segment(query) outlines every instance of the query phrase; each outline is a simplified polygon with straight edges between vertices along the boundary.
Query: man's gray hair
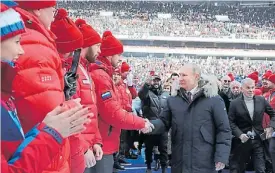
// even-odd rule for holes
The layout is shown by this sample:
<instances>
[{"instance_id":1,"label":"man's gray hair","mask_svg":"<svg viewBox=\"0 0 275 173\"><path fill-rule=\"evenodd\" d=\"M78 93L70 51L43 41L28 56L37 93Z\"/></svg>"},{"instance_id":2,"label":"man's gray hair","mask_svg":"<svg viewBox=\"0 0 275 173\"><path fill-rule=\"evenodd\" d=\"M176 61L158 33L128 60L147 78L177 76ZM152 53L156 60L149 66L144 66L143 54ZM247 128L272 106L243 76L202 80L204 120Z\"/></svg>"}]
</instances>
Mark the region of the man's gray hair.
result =
<instances>
[{"instance_id":1,"label":"man's gray hair","mask_svg":"<svg viewBox=\"0 0 275 173\"><path fill-rule=\"evenodd\" d=\"M249 78L246 78L241 81L241 85L243 86L249 83L251 83L255 84L255 81L253 79Z\"/></svg>"},{"instance_id":2,"label":"man's gray hair","mask_svg":"<svg viewBox=\"0 0 275 173\"><path fill-rule=\"evenodd\" d=\"M188 67L192 69L193 74L199 74L200 77L201 75L201 71L200 67L196 64L190 63L186 64L185 63L184 67Z\"/></svg>"},{"instance_id":3,"label":"man's gray hair","mask_svg":"<svg viewBox=\"0 0 275 173\"><path fill-rule=\"evenodd\" d=\"M241 83L237 81L233 80L235 81L233 81L230 83L230 87L231 89L235 86L241 87Z\"/></svg>"}]
</instances>

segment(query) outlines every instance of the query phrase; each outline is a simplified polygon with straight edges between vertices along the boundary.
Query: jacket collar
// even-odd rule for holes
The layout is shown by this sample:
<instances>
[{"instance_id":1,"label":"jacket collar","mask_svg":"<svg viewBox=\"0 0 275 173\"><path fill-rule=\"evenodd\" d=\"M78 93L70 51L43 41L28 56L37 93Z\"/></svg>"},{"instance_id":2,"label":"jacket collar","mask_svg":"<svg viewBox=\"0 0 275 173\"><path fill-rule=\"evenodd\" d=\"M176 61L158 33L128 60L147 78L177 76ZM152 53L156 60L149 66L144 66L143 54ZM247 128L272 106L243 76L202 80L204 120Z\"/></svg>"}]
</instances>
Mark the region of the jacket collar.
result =
<instances>
[{"instance_id":1,"label":"jacket collar","mask_svg":"<svg viewBox=\"0 0 275 173\"><path fill-rule=\"evenodd\" d=\"M110 77L112 77L113 73L113 68L111 64L111 62L110 62L104 57L100 56L99 58L98 56L96 63L91 63L89 67L89 71L98 69L102 69L107 72Z\"/></svg>"},{"instance_id":2,"label":"jacket collar","mask_svg":"<svg viewBox=\"0 0 275 173\"><path fill-rule=\"evenodd\" d=\"M56 37L50 30L46 29L42 23L41 23L37 17L30 13L22 9L17 7L15 9L21 16L23 20L26 27L27 28L35 30L44 35L51 43L55 45L55 41Z\"/></svg>"},{"instance_id":3,"label":"jacket collar","mask_svg":"<svg viewBox=\"0 0 275 173\"><path fill-rule=\"evenodd\" d=\"M12 92L12 84L15 77L17 73L17 68L13 67L12 67L7 63L5 62L1 62L1 92L3 92L11 94Z\"/></svg>"}]
</instances>

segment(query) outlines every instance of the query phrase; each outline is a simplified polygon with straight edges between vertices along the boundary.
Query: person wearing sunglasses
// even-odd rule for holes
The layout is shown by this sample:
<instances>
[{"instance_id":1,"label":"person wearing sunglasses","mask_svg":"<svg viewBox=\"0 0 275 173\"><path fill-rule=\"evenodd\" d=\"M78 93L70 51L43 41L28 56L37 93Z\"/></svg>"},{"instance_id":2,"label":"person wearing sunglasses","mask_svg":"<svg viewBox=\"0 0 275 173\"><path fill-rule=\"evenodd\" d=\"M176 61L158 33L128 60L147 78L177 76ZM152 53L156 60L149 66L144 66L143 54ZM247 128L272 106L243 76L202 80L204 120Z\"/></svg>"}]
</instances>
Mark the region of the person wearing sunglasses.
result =
<instances>
[{"instance_id":1,"label":"person wearing sunglasses","mask_svg":"<svg viewBox=\"0 0 275 173\"><path fill-rule=\"evenodd\" d=\"M232 95L233 95L231 90L230 88L231 78L227 75L225 76L223 76L220 81L221 81L221 87L219 93L220 97L221 96L224 101L226 107L227 113L230 105L230 103L232 99Z\"/></svg>"}]
</instances>

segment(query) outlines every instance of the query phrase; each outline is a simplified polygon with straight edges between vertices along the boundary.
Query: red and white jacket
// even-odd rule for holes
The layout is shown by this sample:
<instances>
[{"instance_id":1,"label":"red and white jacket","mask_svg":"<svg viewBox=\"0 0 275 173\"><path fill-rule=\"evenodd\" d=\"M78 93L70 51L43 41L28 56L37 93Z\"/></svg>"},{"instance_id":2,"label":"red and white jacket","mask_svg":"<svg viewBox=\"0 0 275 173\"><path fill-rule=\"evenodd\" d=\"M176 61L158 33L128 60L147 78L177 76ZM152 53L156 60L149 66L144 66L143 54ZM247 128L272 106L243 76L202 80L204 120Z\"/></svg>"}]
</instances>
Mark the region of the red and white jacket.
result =
<instances>
[{"instance_id":1,"label":"red and white jacket","mask_svg":"<svg viewBox=\"0 0 275 173\"><path fill-rule=\"evenodd\" d=\"M97 104L99 115L99 128L102 139L103 145L103 150L104 154L113 154L119 150L120 136L121 129L132 130L136 130L141 129L145 127L145 122L143 118L138 117L133 114L126 111L121 105L119 98L119 94L117 88L112 80L113 68L110 62L106 58L102 57L98 57L98 61L90 66L90 70L93 81L94 80L97 99Z\"/></svg>"},{"instance_id":2,"label":"red and white jacket","mask_svg":"<svg viewBox=\"0 0 275 173\"><path fill-rule=\"evenodd\" d=\"M92 148L94 144L98 144L102 145L102 141L100 133L98 127L98 117L97 119L98 113L96 103L96 99L94 82L92 81L88 72L87 71L88 62L85 58L81 58L78 68L77 75L78 73L77 85L77 89L76 94L72 98L81 98L81 105L87 106L91 108L91 112L95 115L91 119L91 123L86 127L87 129L81 134L70 137L70 141L72 160L71 173L75 173L84 172L85 168L84 158L84 154L88 149ZM67 72L71 67L73 57L67 58L62 58L63 62L63 67Z\"/></svg>"}]
</instances>

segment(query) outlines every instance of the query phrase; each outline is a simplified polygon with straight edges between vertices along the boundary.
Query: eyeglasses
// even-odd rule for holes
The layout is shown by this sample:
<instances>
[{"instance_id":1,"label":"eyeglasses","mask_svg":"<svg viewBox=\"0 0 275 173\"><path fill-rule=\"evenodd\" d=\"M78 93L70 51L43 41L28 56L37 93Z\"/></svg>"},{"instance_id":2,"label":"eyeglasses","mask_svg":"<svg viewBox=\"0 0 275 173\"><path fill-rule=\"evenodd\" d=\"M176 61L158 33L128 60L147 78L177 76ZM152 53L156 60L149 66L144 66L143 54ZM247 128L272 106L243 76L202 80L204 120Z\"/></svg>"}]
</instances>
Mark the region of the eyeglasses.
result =
<instances>
[{"instance_id":1,"label":"eyeglasses","mask_svg":"<svg viewBox=\"0 0 275 173\"><path fill-rule=\"evenodd\" d=\"M232 81L228 80L224 80L224 83L230 83Z\"/></svg>"},{"instance_id":2,"label":"eyeglasses","mask_svg":"<svg viewBox=\"0 0 275 173\"><path fill-rule=\"evenodd\" d=\"M231 88L233 89L239 89L241 87L235 86L233 87Z\"/></svg>"}]
</instances>

